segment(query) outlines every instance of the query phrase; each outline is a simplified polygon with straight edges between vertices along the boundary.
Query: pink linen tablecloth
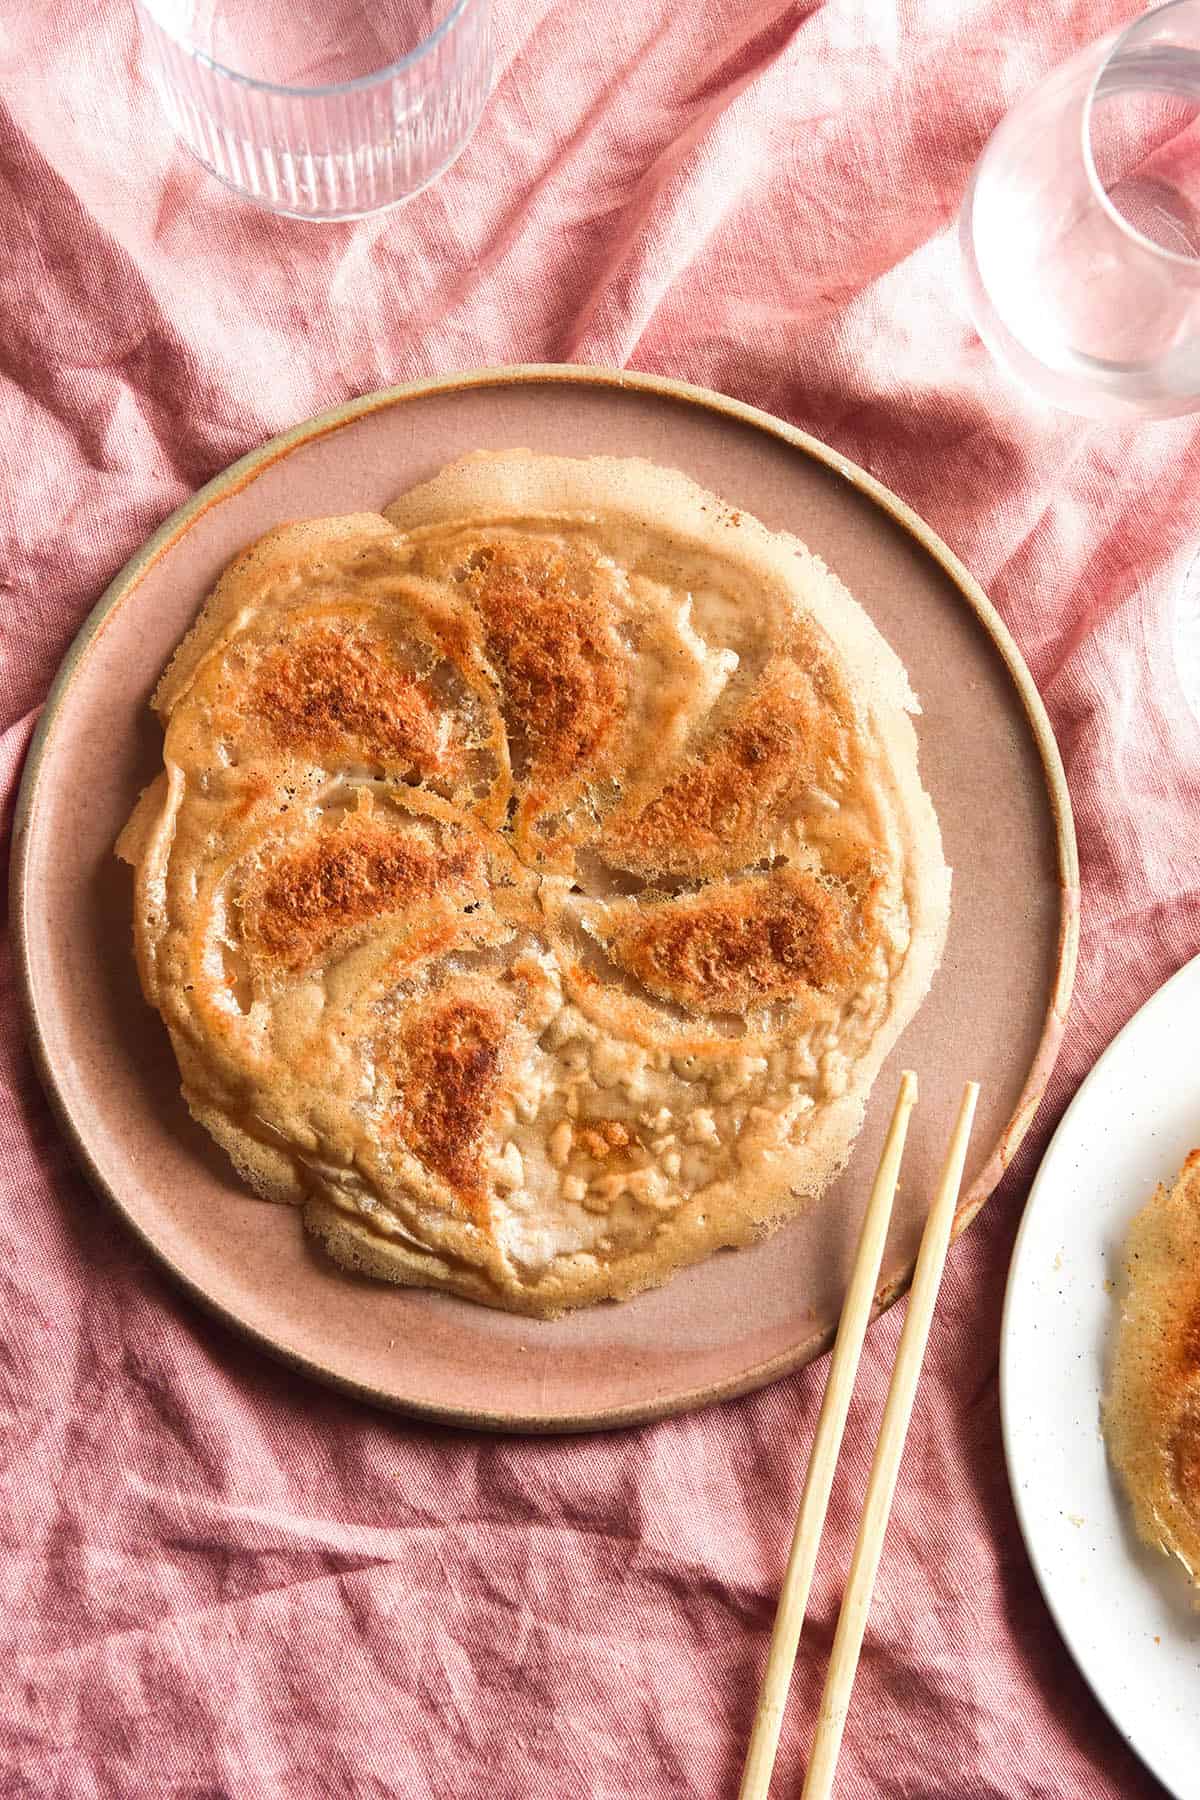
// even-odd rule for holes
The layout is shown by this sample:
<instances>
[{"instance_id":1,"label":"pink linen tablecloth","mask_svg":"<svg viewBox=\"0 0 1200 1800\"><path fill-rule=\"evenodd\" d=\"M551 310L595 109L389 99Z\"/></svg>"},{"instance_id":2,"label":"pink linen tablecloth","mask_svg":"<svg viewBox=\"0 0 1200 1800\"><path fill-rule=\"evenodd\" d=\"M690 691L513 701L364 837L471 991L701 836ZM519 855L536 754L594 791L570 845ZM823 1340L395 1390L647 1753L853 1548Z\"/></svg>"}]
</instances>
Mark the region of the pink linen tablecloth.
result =
<instances>
[{"instance_id":1,"label":"pink linen tablecloth","mask_svg":"<svg viewBox=\"0 0 1200 1800\"><path fill-rule=\"evenodd\" d=\"M406 210L350 226L310 227L261 214L212 183L175 147L139 74L133 16L120 0L65 0L53 10L0 10L0 457L0 798L7 837L23 751L57 662L107 579L192 488L274 432L349 395L434 372L523 359L625 364L705 383L792 419L872 470L925 515L983 580L1023 647L1054 719L1078 814L1085 924L1075 1008L1052 1091L1018 1166L953 1255L898 1493L842 1760L841 1796L1140 1796L1158 1792L1095 1705L1051 1626L1020 1543L1002 1463L995 1374L1007 1262L1035 1158L1074 1086L1127 1015L1200 944L1200 727L1181 686L1179 596L1199 525L1200 423L1097 427L1045 411L1006 384L963 319L953 221L974 157L1007 105L1054 62L1137 9L1107 0L848 0L818 4L499 0L499 84L480 131L453 172ZM78 1177L33 1076L6 947L0 953L0 1795L105 1796L703 1797L735 1793L824 1367L699 1415L607 1438L509 1442L415 1426L334 1396L262 1360L183 1300ZM781 1750L777 1791L797 1793L900 1308L872 1330Z\"/></svg>"}]
</instances>

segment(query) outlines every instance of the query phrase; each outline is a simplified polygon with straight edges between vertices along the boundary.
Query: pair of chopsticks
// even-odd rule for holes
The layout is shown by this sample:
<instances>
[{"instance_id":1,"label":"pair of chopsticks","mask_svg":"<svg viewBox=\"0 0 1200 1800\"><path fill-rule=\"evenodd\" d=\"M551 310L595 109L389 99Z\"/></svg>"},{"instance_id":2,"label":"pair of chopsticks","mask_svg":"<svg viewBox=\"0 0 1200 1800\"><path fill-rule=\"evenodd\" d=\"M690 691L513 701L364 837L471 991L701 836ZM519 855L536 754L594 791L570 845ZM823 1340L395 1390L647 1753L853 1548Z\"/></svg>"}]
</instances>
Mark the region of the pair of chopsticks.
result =
<instances>
[{"instance_id":1,"label":"pair of chopsticks","mask_svg":"<svg viewBox=\"0 0 1200 1800\"><path fill-rule=\"evenodd\" d=\"M815 1435L738 1800L766 1800L791 1677L855 1377L876 1290L910 1116L918 1098L915 1074L905 1071L863 1223ZM939 1183L925 1227L830 1658L802 1799L825 1800L830 1795L899 1467L949 1243L979 1087L971 1081L966 1086Z\"/></svg>"}]
</instances>

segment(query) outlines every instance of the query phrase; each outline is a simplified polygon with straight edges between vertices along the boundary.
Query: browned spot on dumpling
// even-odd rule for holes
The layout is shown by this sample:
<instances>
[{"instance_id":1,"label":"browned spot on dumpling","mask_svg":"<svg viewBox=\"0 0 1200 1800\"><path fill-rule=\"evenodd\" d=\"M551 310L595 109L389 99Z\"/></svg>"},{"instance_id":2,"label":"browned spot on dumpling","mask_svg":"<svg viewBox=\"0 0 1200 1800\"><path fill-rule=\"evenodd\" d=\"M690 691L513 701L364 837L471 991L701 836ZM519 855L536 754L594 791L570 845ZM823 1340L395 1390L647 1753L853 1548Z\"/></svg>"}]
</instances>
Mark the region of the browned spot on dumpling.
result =
<instances>
[{"instance_id":1,"label":"browned spot on dumpling","mask_svg":"<svg viewBox=\"0 0 1200 1800\"><path fill-rule=\"evenodd\" d=\"M362 631L348 633L321 626L275 648L258 667L249 707L264 724L276 748L328 758L339 754L370 762L385 762L422 777L451 771L462 763L462 749L442 729L442 711L426 684L399 661L386 641Z\"/></svg>"},{"instance_id":2,"label":"browned spot on dumpling","mask_svg":"<svg viewBox=\"0 0 1200 1800\"><path fill-rule=\"evenodd\" d=\"M476 998L456 995L421 1008L401 1032L396 1055L388 1060L399 1091L394 1127L415 1155L445 1181L469 1210L480 1209L487 1187L482 1159L483 1146L500 1082L503 1048L510 1022L505 1009Z\"/></svg>"},{"instance_id":3,"label":"browned spot on dumpling","mask_svg":"<svg viewBox=\"0 0 1200 1800\"><path fill-rule=\"evenodd\" d=\"M524 742L531 779L540 782L571 775L585 768L594 773L596 758L613 736L623 711L624 687L620 673L622 647L613 626L611 605L605 601L591 567L582 558L572 558L550 545L497 541L481 546L469 558L465 580L475 604L491 658L501 678L506 716L517 737Z\"/></svg>"},{"instance_id":4,"label":"browned spot on dumpling","mask_svg":"<svg viewBox=\"0 0 1200 1800\"><path fill-rule=\"evenodd\" d=\"M326 833L277 859L244 902L243 928L246 945L268 964L294 974L321 961L338 943L368 921L409 909L425 909L436 897L464 899L483 892L486 872L481 848L464 835L441 847L416 834L403 834L355 822ZM438 938L446 935L452 915L443 905Z\"/></svg>"},{"instance_id":5,"label":"browned spot on dumpling","mask_svg":"<svg viewBox=\"0 0 1200 1800\"><path fill-rule=\"evenodd\" d=\"M727 867L731 856L748 859L791 804L810 786L825 786L837 769L852 715L842 684L818 645L806 646L804 665L781 659L769 670L739 709L705 746L685 760L678 774L636 817L619 821L609 842L613 859L668 872L703 866L712 861Z\"/></svg>"},{"instance_id":6,"label":"browned spot on dumpling","mask_svg":"<svg viewBox=\"0 0 1200 1800\"><path fill-rule=\"evenodd\" d=\"M614 1152L627 1151L635 1141L628 1126L620 1120L607 1119L597 1121L579 1130L577 1134L578 1141L586 1152L595 1159L600 1160L607 1158Z\"/></svg>"},{"instance_id":7,"label":"browned spot on dumpling","mask_svg":"<svg viewBox=\"0 0 1200 1800\"><path fill-rule=\"evenodd\" d=\"M1191 1307L1185 1313L1178 1341L1178 1355L1181 1371L1184 1377L1200 1377L1200 1281L1198 1281L1196 1297Z\"/></svg>"},{"instance_id":8,"label":"browned spot on dumpling","mask_svg":"<svg viewBox=\"0 0 1200 1800\"><path fill-rule=\"evenodd\" d=\"M843 992L862 975L870 952L861 902L839 885L826 886L807 873L787 868L767 877L715 884L698 894L644 909L618 928L606 945L611 959L656 995L700 1012L734 1012L795 997L806 989L828 994Z\"/></svg>"},{"instance_id":9,"label":"browned spot on dumpling","mask_svg":"<svg viewBox=\"0 0 1200 1800\"><path fill-rule=\"evenodd\" d=\"M1174 1475L1176 1488L1183 1503L1195 1516L1200 1527L1200 1394L1194 1406L1185 1412L1175 1433L1173 1444Z\"/></svg>"}]
</instances>

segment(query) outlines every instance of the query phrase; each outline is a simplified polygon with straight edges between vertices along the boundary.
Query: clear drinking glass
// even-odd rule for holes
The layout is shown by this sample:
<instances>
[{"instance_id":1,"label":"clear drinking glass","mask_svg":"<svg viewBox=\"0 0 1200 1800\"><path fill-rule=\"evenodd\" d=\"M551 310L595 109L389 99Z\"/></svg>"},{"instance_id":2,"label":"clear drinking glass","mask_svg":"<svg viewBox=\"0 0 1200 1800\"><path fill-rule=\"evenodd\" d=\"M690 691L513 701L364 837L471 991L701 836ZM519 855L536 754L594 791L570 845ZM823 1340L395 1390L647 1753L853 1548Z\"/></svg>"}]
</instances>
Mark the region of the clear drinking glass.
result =
<instances>
[{"instance_id":1,"label":"clear drinking glass","mask_svg":"<svg viewBox=\"0 0 1200 1800\"><path fill-rule=\"evenodd\" d=\"M983 152L964 203L961 232L970 304L979 333L998 360L1052 403L1094 417L1167 416L1200 409L1200 0L1169 0L1124 29L1080 52L1021 100L1001 123Z\"/></svg>"},{"instance_id":2,"label":"clear drinking glass","mask_svg":"<svg viewBox=\"0 0 1200 1800\"><path fill-rule=\"evenodd\" d=\"M440 175L460 153L484 108L491 82L490 0L255 0L137 0L149 69L167 114L182 143L215 176L244 195L278 212L310 219L354 218L409 198Z\"/></svg>"}]
</instances>

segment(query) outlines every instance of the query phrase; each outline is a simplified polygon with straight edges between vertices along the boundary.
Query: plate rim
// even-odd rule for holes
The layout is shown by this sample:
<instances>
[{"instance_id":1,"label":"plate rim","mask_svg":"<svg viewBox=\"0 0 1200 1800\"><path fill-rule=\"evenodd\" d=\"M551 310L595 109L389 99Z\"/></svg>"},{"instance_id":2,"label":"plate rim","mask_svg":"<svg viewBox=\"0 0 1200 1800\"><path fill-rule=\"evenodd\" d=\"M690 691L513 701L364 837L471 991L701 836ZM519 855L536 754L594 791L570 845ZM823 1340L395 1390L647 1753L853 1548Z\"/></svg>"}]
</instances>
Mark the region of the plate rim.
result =
<instances>
[{"instance_id":1,"label":"plate rim","mask_svg":"<svg viewBox=\"0 0 1200 1800\"><path fill-rule=\"evenodd\" d=\"M10 857L9 902L18 1000L33 1061L56 1122L88 1182L115 1210L158 1265L208 1313L278 1362L373 1405L432 1422L499 1432L550 1434L618 1428L676 1415L758 1389L822 1354L832 1342L836 1326L736 1375L662 1400L629 1402L592 1411L526 1415L487 1408L434 1404L379 1390L282 1346L201 1287L147 1233L95 1166L86 1138L61 1094L38 1016L29 939L27 866L39 781L53 732L88 653L117 609L133 597L146 574L210 509L242 492L265 469L310 442L338 431L373 413L429 396L502 386L570 385L641 393L698 407L771 436L834 473L880 509L938 565L994 643L1017 694L1037 749L1054 828L1059 888L1059 922L1055 975L1043 1017L1042 1033L1015 1110L987 1162L957 1208L952 1235L957 1239L990 1196L1023 1139L1045 1092L1059 1050L1073 987L1079 944L1079 867L1072 808L1062 760L1044 704L1018 646L976 578L926 521L876 478L824 442L775 415L711 389L657 374L585 364L534 363L487 367L431 377L372 391L311 416L236 459L176 508L112 578L80 626L53 679L27 751L14 811ZM887 1310L911 1285L915 1259L875 1291L874 1313Z\"/></svg>"},{"instance_id":2,"label":"plate rim","mask_svg":"<svg viewBox=\"0 0 1200 1800\"><path fill-rule=\"evenodd\" d=\"M998 1366L1000 1423L1007 1478L1024 1547L1039 1590L1059 1634L1086 1685L1121 1738L1170 1795L1178 1794L1170 1778L1159 1769L1154 1755L1139 1747L1119 1716L1120 1706L1107 1698L1093 1680L1075 1634L1067 1625L1037 1551L1031 1517L1016 1478L1014 1444L1017 1428L1014 1422L1015 1399L1010 1396L1017 1377L1009 1372L1013 1356L1015 1298L1032 1238L1032 1220L1041 1187L1050 1183L1056 1146L1069 1130L1073 1116L1086 1100L1087 1088L1119 1054L1125 1041L1152 1010L1157 1010L1169 991L1186 979L1200 980L1200 954L1195 954L1165 979L1143 1002L1114 1035L1083 1078L1054 1131L1032 1183L1014 1241L1002 1309Z\"/></svg>"}]
</instances>

